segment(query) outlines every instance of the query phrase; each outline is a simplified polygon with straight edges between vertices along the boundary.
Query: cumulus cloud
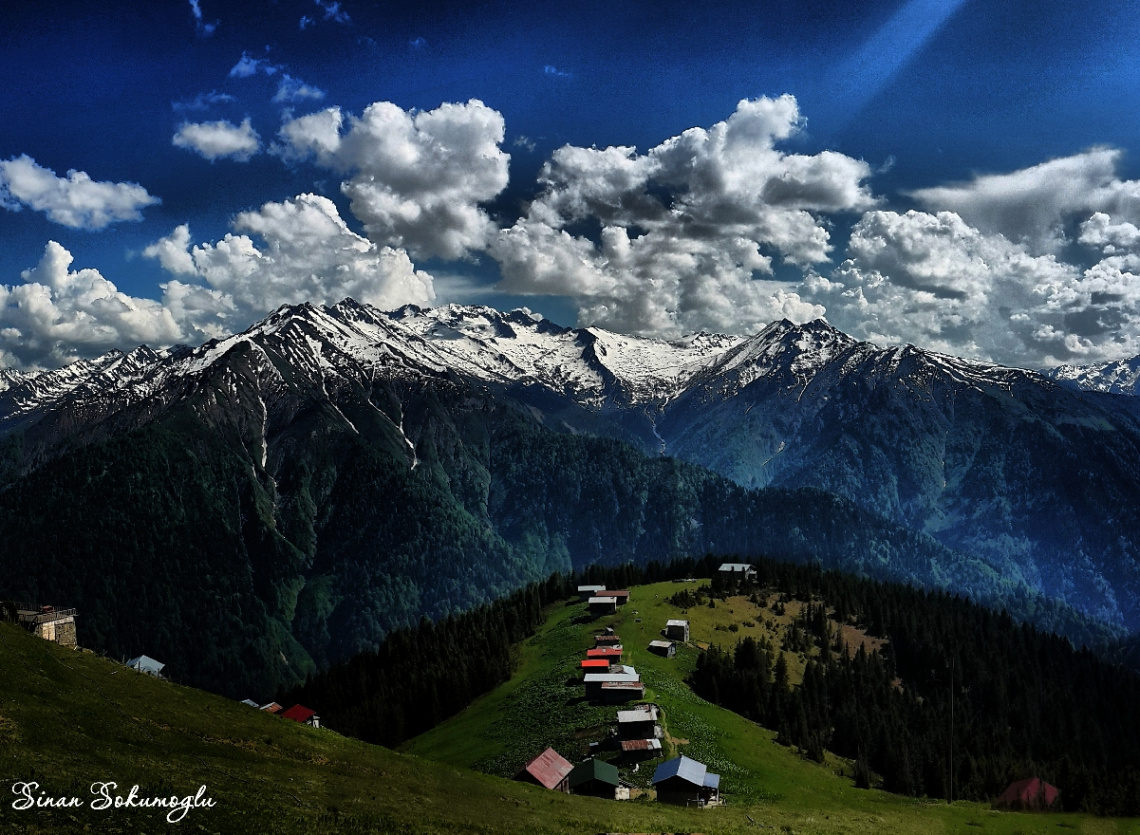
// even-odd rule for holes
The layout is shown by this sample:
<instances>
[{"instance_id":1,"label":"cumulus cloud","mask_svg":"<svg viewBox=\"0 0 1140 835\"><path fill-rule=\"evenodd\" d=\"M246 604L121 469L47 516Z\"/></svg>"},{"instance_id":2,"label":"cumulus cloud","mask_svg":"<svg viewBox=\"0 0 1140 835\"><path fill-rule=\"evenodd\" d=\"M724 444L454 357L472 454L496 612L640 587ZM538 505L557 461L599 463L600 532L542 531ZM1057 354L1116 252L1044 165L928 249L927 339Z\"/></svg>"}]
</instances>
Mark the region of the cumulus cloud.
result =
<instances>
[{"instance_id":1,"label":"cumulus cloud","mask_svg":"<svg viewBox=\"0 0 1140 835\"><path fill-rule=\"evenodd\" d=\"M125 345L150 344L168 344L180 338L181 331L170 312L158 302L125 295L95 269L70 270L73 257L63 246L51 240L37 266L22 273L23 284L0 286L0 335L7 360L20 368L54 367Z\"/></svg>"},{"instance_id":2,"label":"cumulus cloud","mask_svg":"<svg viewBox=\"0 0 1140 835\"><path fill-rule=\"evenodd\" d=\"M1136 224L1125 221L1115 222L1107 213L1097 212L1081 224L1079 242L1100 249L1105 255L1115 255L1123 253L1140 251L1140 228Z\"/></svg>"},{"instance_id":3,"label":"cumulus cloud","mask_svg":"<svg viewBox=\"0 0 1140 835\"><path fill-rule=\"evenodd\" d=\"M172 142L175 146L196 152L212 162L227 157L244 163L260 150L260 139L247 116L239 126L224 120L211 122L195 123L184 122L179 127L173 137Z\"/></svg>"},{"instance_id":4,"label":"cumulus cloud","mask_svg":"<svg viewBox=\"0 0 1140 835\"><path fill-rule=\"evenodd\" d=\"M285 73L280 82L273 101L277 103L291 103L303 101L322 100L326 94L324 90L308 84L297 78Z\"/></svg>"},{"instance_id":5,"label":"cumulus cloud","mask_svg":"<svg viewBox=\"0 0 1140 835\"><path fill-rule=\"evenodd\" d=\"M140 185L133 183L96 182L85 172L69 169L66 178L57 177L53 170L42 167L26 154L0 162L0 206L16 212L24 206L43 212L54 222L73 228L97 230L116 222L141 220L141 208L162 202L159 198L152 196Z\"/></svg>"},{"instance_id":6,"label":"cumulus cloud","mask_svg":"<svg viewBox=\"0 0 1140 835\"><path fill-rule=\"evenodd\" d=\"M828 150L814 155L787 154L775 146L798 131L802 122L794 97L743 100L727 120L706 128L692 128L641 154L631 147L585 148L566 146L555 152L540 176L545 189L532 203L523 219L497 234L488 251L500 262L505 292L567 295L578 307L580 321L629 332L667 336L698 329L748 331L781 317L802 321L823 314L823 307L802 298L792 282L756 279L756 275L773 273L773 257L803 267L827 260L830 250L827 214L865 210L876 203L864 181L872 174L866 163ZM601 226L596 237L573 233L585 223Z\"/></svg>"},{"instance_id":7,"label":"cumulus cloud","mask_svg":"<svg viewBox=\"0 0 1140 835\"><path fill-rule=\"evenodd\" d=\"M1086 271L1058 260L1053 254L1033 254L1026 245L973 228L955 213L873 211L866 214L853 228L846 259L828 278L812 275L805 283L805 296L827 306L829 321L854 335L883 342L909 342L942 351L1026 367L1037 367L1076 360L1090 362L1140 352L1140 278L1136 276L1138 258L1130 256L1107 258Z\"/></svg>"},{"instance_id":8,"label":"cumulus cloud","mask_svg":"<svg viewBox=\"0 0 1140 835\"><path fill-rule=\"evenodd\" d=\"M186 330L212 337L244 325L283 304L305 301L333 303L347 296L387 309L410 303L429 305L434 299L431 275L415 269L405 251L379 246L351 231L328 198L307 193L281 203L267 203L255 211L239 213L233 223L234 231L217 242L192 245L189 229L185 224L144 250L144 255L157 259L165 270L179 277L165 284L164 302Z\"/></svg>"},{"instance_id":9,"label":"cumulus cloud","mask_svg":"<svg viewBox=\"0 0 1140 835\"><path fill-rule=\"evenodd\" d=\"M338 107L288 121L282 127L274 151L289 161L312 160L348 177L340 187L349 200L353 214L362 221L371 241L405 249L414 257L460 258L484 248L496 229L481 205L498 195L507 186L509 155L501 149L505 128L502 115L476 99L462 104L444 104L431 111L407 111L387 101L370 104L359 117L345 116Z\"/></svg>"},{"instance_id":10,"label":"cumulus cloud","mask_svg":"<svg viewBox=\"0 0 1140 835\"><path fill-rule=\"evenodd\" d=\"M1119 180L1116 173L1121 151L1109 148L1095 148L1082 153L1049 161L1006 174L980 175L968 182L916 190L910 195L930 211L953 211L971 225L987 233L998 233L1013 241L1026 244L1038 252L1056 251L1065 241L1069 222L1075 217L1087 217L1096 211L1124 215L1127 220L1140 223L1140 182Z\"/></svg>"}]
</instances>

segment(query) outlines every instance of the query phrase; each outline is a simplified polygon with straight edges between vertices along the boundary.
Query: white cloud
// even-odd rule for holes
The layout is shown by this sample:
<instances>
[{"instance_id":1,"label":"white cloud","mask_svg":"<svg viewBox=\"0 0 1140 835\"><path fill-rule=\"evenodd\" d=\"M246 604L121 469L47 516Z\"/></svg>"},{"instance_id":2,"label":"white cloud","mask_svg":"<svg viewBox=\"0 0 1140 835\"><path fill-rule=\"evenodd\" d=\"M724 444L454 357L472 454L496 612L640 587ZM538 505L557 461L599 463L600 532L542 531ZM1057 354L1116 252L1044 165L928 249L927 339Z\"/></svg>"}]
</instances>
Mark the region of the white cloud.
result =
<instances>
[{"instance_id":1,"label":"white cloud","mask_svg":"<svg viewBox=\"0 0 1140 835\"><path fill-rule=\"evenodd\" d=\"M280 68L266 59L253 58L247 52L243 51L242 56L229 73L229 77L240 78L247 78L259 74L274 75Z\"/></svg>"},{"instance_id":2,"label":"white cloud","mask_svg":"<svg viewBox=\"0 0 1140 835\"><path fill-rule=\"evenodd\" d=\"M0 353L20 368L54 367L118 347L147 343L154 345L170 344L180 338L182 332L170 312L156 301L131 297L123 293L94 269L71 270L72 254L52 240L47 244L42 258L37 266L22 273L23 283L14 286L0 285Z\"/></svg>"},{"instance_id":3,"label":"white cloud","mask_svg":"<svg viewBox=\"0 0 1140 835\"><path fill-rule=\"evenodd\" d=\"M280 81L277 92L272 100L277 103L290 103L302 101L322 100L326 95L325 91L304 82L285 73Z\"/></svg>"},{"instance_id":4,"label":"white cloud","mask_svg":"<svg viewBox=\"0 0 1140 835\"><path fill-rule=\"evenodd\" d=\"M791 282L755 279L755 274L771 274L774 254L799 267L827 260L830 249L826 214L867 209L876 203L863 181L872 174L867 164L834 152L805 155L783 153L774 146L800 129L801 121L794 97L741 101L730 118L707 129L693 128L641 154L629 147L589 148L566 146L556 151L541 173L544 190L514 227L499 232L489 250L502 266L504 292L554 294L568 297L579 307L579 321L637 333L672 336L697 328L749 332L781 316L800 321L823 314L823 307L803 299ZM597 240L569 231L581 223L596 223L602 228Z\"/></svg>"},{"instance_id":5,"label":"white cloud","mask_svg":"<svg viewBox=\"0 0 1140 835\"><path fill-rule=\"evenodd\" d=\"M501 150L505 128L501 114L475 99L463 104L444 104L431 111L406 111L388 101L370 104L360 117L345 117L337 107L284 123L275 152L292 162L312 157L318 164L350 176L341 185L342 192L350 198L352 211L363 223L370 238L378 243L405 248L415 257L459 258L485 247L496 228L480 205L498 195L507 186L509 155Z\"/></svg>"},{"instance_id":6,"label":"white cloud","mask_svg":"<svg viewBox=\"0 0 1140 835\"><path fill-rule=\"evenodd\" d=\"M24 206L43 212L54 222L73 228L97 230L116 222L141 220L141 208L162 202L159 198L152 196L140 184L93 181L85 171L68 170L66 178L57 177L52 170L39 166L30 156L22 155L0 163L0 206L16 212Z\"/></svg>"},{"instance_id":7,"label":"white cloud","mask_svg":"<svg viewBox=\"0 0 1140 835\"><path fill-rule=\"evenodd\" d=\"M238 214L233 223L234 231L219 241L192 246L188 226L182 226L144 251L145 256L156 258L169 273L194 279L193 283L176 280L167 283L164 299L176 319L189 329L209 337L242 326L283 304L307 301L333 303L347 296L387 309L410 303L428 305L435 299L431 276L416 269L404 251L378 245L350 231L329 199L308 193L281 203L267 203L258 210Z\"/></svg>"},{"instance_id":8,"label":"white cloud","mask_svg":"<svg viewBox=\"0 0 1140 835\"><path fill-rule=\"evenodd\" d=\"M1069 222L1075 217L1085 217L1097 211L1123 215L1132 222L1140 222L1140 181L1121 181L1115 174L1122 152L1109 148L1095 148L1082 153L1049 161L1006 174L979 175L969 182L916 190L910 195L930 211L953 211L969 224L986 233L999 233L1013 241L1024 243L1039 252L1055 251L1065 242Z\"/></svg>"},{"instance_id":9,"label":"white cloud","mask_svg":"<svg viewBox=\"0 0 1140 835\"><path fill-rule=\"evenodd\" d=\"M853 228L846 259L828 278L812 276L805 282L805 296L827 307L829 321L856 336L886 342L908 342L951 353L1031 368L1075 360L1090 362L1140 352L1140 280L1136 275L1138 258L1108 258L1085 272L1050 255L1034 255L1025 245L973 228L955 213L894 212L876 211L866 214Z\"/></svg>"},{"instance_id":10,"label":"white cloud","mask_svg":"<svg viewBox=\"0 0 1140 835\"><path fill-rule=\"evenodd\" d=\"M204 38L213 35L220 23L220 19L212 22L205 22L200 6L200 0L189 0L191 11L195 21L197 33Z\"/></svg>"},{"instance_id":11,"label":"white cloud","mask_svg":"<svg viewBox=\"0 0 1140 835\"><path fill-rule=\"evenodd\" d=\"M1114 255L1124 252L1140 251L1140 228L1136 224L1124 221L1114 223L1112 218L1106 213L1096 212L1080 226L1079 242L1100 249L1105 255Z\"/></svg>"},{"instance_id":12,"label":"white cloud","mask_svg":"<svg viewBox=\"0 0 1140 835\"><path fill-rule=\"evenodd\" d=\"M175 146L196 152L210 161L228 157L241 162L246 162L260 150L260 140L248 117L239 126L227 121L195 123L183 122L173 136L172 142Z\"/></svg>"}]
</instances>

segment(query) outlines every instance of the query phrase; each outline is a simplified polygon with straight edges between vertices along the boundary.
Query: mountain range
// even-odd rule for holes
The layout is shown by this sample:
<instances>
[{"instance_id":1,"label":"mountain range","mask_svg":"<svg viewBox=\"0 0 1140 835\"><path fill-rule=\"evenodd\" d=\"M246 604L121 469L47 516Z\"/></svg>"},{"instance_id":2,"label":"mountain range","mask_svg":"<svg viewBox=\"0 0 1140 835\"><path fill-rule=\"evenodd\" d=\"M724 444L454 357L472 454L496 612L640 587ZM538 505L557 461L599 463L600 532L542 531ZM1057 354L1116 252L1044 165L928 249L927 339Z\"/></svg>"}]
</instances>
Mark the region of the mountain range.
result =
<instances>
[{"instance_id":1,"label":"mountain range","mask_svg":"<svg viewBox=\"0 0 1140 835\"><path fill-rule=\"evenodd\" d=\"M285 306L243 333L195 347L115 352L53 371L0 373L0 566L6 579L1 595L81 606L81 637L114 653L160 656L189 680L222 692L271 688L375 643L389 630L471 607L555 571L713 553L768 554L959 591L1075 636L1120 635L1140 629L1140 450L1140 400L1096 389L1125 372L1035 372L973 362L908 346L886 348L855 340L823 322L776 322L751 337L698 334L670 342L558 326L529 312L467 306L381 311L348 299L334 306Z\"/></svg>"}]
</instances>

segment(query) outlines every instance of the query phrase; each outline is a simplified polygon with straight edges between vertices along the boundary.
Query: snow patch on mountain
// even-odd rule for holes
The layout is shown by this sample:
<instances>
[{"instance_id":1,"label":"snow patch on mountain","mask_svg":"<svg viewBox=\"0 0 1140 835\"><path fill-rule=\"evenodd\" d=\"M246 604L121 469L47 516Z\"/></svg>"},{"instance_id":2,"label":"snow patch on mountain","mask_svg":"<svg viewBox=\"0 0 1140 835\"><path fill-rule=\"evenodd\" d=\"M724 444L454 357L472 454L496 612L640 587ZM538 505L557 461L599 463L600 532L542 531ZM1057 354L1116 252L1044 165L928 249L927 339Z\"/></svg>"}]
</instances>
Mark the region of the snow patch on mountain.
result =
<instances>
[{"instance_id":1,"label":"snow patch on mountain","mask_svg":"<svg viewBox=\"0 0 1140 835\"><path fill-rule=\"evenodd\" d=\"M1132 396L1140 395L1140 356L1129 359L1096 365L1077 366L1065 365L1043 371L1045 375L1057 382L1069 384L1086 391L1095 391Z\"/></svg>"}]
</instances>

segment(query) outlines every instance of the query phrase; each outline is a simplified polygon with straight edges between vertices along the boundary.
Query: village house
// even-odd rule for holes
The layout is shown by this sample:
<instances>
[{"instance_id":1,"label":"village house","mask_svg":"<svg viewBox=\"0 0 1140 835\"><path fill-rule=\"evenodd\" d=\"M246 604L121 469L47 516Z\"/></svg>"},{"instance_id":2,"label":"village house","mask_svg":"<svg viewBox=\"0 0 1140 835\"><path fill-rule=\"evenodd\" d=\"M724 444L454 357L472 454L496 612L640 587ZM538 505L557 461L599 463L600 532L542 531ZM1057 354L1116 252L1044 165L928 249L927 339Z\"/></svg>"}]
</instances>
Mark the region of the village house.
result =
<instances>
[{"instance_id":1,"label":"village house","mask_svg":"<svg viewBox=\"0 0 1140 835\"><path fill-rule=\"evenodd\" d=\"M575 766L570 773L568 779L569 791L574 794L593 796L605 799L615 799L620 785L618 770L615 766L597 758L590 758Z\"/></svg>"},{"instance_id":2,"label":"village house","mask_svg":"<svg viewBox=\"0 0 1140 835\"><path fill-rule=\"evenodd\" d=\"M622 655L622 650L620 646L608 647L589 649L586 654L588 659L602 659L606 660L610 663L617 663L621 661Z\"/></svg>"},{"instance_id":3,"label":"village house","mask_svg":"<svg viewBox=\"0 0 1140 835\"><path fill-rule=\"evenodd\" d=\"M608 704L620 704L643 699L645 695L645 685L639 681L603 681L598 686L597 694L593 700Z\"/></svg>"},{"instance_id":4,"label":"village house","mask_svg":"<svg viewBox=\"0 0 1140 835\"><path fill-rule=\"evenodd\" d=\"M277 714L283 709L282 706L274 701L261 706L260 710L272 714Z\"/></svg>"},{"instance_id":5,"label":"village house","mask_svg":"<svg viewBox=\"0 0 1140 835\"><path fill-rule=\"evenodd\" d=\"M280 712L276 715L316 728L320 727L319 716L313 710L298 704Z\"/></svg>"},{"instance_id":6,"label":"village house","mask_svg":"<svg viewBox=\"0 0 1140 835\"><path fill-rule=\"evenodd\" d=\"M619 636L613 634L611 630L608 634L598 635L594 638L596 648L617 647L621 647L621 640Z\"/></svg>"},{"instance_id":7,"label":"village house","mask_svg":"<svg viewBox=\"0 0 1140 835\"><path fill-rule=\"evenodd\" d=\"M259 707L258 703L248 698L241 700L241 704L249 706L256 708L260 708Z\"/></svg>"},{"instance_id":8,"label":"village house","mask_svg":"<svg viewBox=\"0 0 1140 835\"><path fill-rule=\"evenodd\" d=\"M626 710L618 710L617 715L617 724L619 736L622 740L643 739L660 739L663 735L659 722L659 712L656 705L641 705L632 709Z\"/></svg>"},{"instance_id":9,"label":"village house","mask_svg":"<svg viewBox=\"0 0 1140 835\"><path fill-rule=\"evenodd\" d=\"M650 652L668 658L674 657L676 653L676 645L673 641L665 640L656 640L650 642L648 648Z\"/></svg>"},{"instance_id":10,"label":"village house","mask_svg":"<svg viewBox=\"0 0 1140 835\"><path fill-rule=\"evenodd\" d=\"M145 655L141 655L131 659L126 662L126 666L139 672L162 678L161 672L165 664Z\"/></svg>"},{"instance_id":11,"label":"village house","mask_svg":"<svg viewBox=\"0 0 1140 835\"><path fill-rule=\"evenodd\" d=\"M754 582L757 578L757 571L753 565L744 563L724 563L719 566L718 573L720 578L724 580L748 583Z\"/></svg>"},{"instance_id":12,"label":"village house","mask_svg":"<svg viewBox=\"0 0 1140 835\"><path fill-rule=\"evenodd\" d=\"M615 597L618 606L622 606L629 602L630 592L627 590L611 590L607 589L598 593L600 596Z\"/></svg>"},{"instance_id":13,"label":"village house","mask_svg":"<svg viewBox=\"0 0 1140 835\"><path fill-rule=\"evenodd\" d=\"M38 637L73 649L78 647L75 620L77 613L75 608L58 609L50 605L35 607L29 604L19 604L16 605L16 615L19 623Z\"/></svg>"},{"instance_id":14,"label":"village house","mask_svg":"<svg viewBox=\"0 0 1140 835\"><path fill-rule=\"evenodd\" d=\"M588 602L590 614L596 617L611 614L615 614L617 609L617 598L613 596L598 596L589 598Z\"/></svg>"},{"instance_id":15,"label":"village house","mask_svg":"<svg viewBox=\"0 0 1140 835\"><path fill-rule=\"evenodd\" d=\"M548 748L526 764L515 777L517 781L528 782L552 790L569 793L569 776L573 768L572 764L560 755L552 748Z\"/></svg>"},{"instance_id":16,"label":"village house","mask_svg":"<svg viewBox=\"0 0 1140 835\"><path fill-rule=\"evenodd\" d=\"M688 642L690 637L688 620L672 619L667 621L665 629L665 637L673 641Z\"/></svg>"},{"instance_id":17,"label":"village house","mask_svg":"<svg viewBox=\"0 0 1140 835\"><path fill-rule=\"evenodd\" d=\"M663 751L661 739L630 739L619 741L619 746L622 753L622 759L627 762L637 762L662 756Z\"/></svg>"},{"instance_id":18,"label":"village house","mask_svg":"<svg viewBox=\"0 0 1140 835\"><path fill-rule=\"evenodd\" d=\"M606 659L586 659L579 662L579 667L582 669L595 672L603 672L608 670L610 666L610 662Z\"/></svg>"},{"instance_id":19,"label":"village house","mask_svg":"<svg viewBox=\"0 0 1140 835\"><path fill-rule=\"evenodd\" d=\"M592 597L605 590L605 585L579 585L577 588L578 595L580 601L585 601Z\"/></svg>"},{"instance_id":20,"label":"village house","mask_svg":"<svg viewBox=\"0 0 1140 835\"><path fill-rule=\"evenodd\" d=\"M721 775L708 772L704 764L683 755L660 764L655 771L652 783L657 792L657 801L665 803L700 806L716 805L720 803L719 787Z\"/></svg>"}]
</instances>

